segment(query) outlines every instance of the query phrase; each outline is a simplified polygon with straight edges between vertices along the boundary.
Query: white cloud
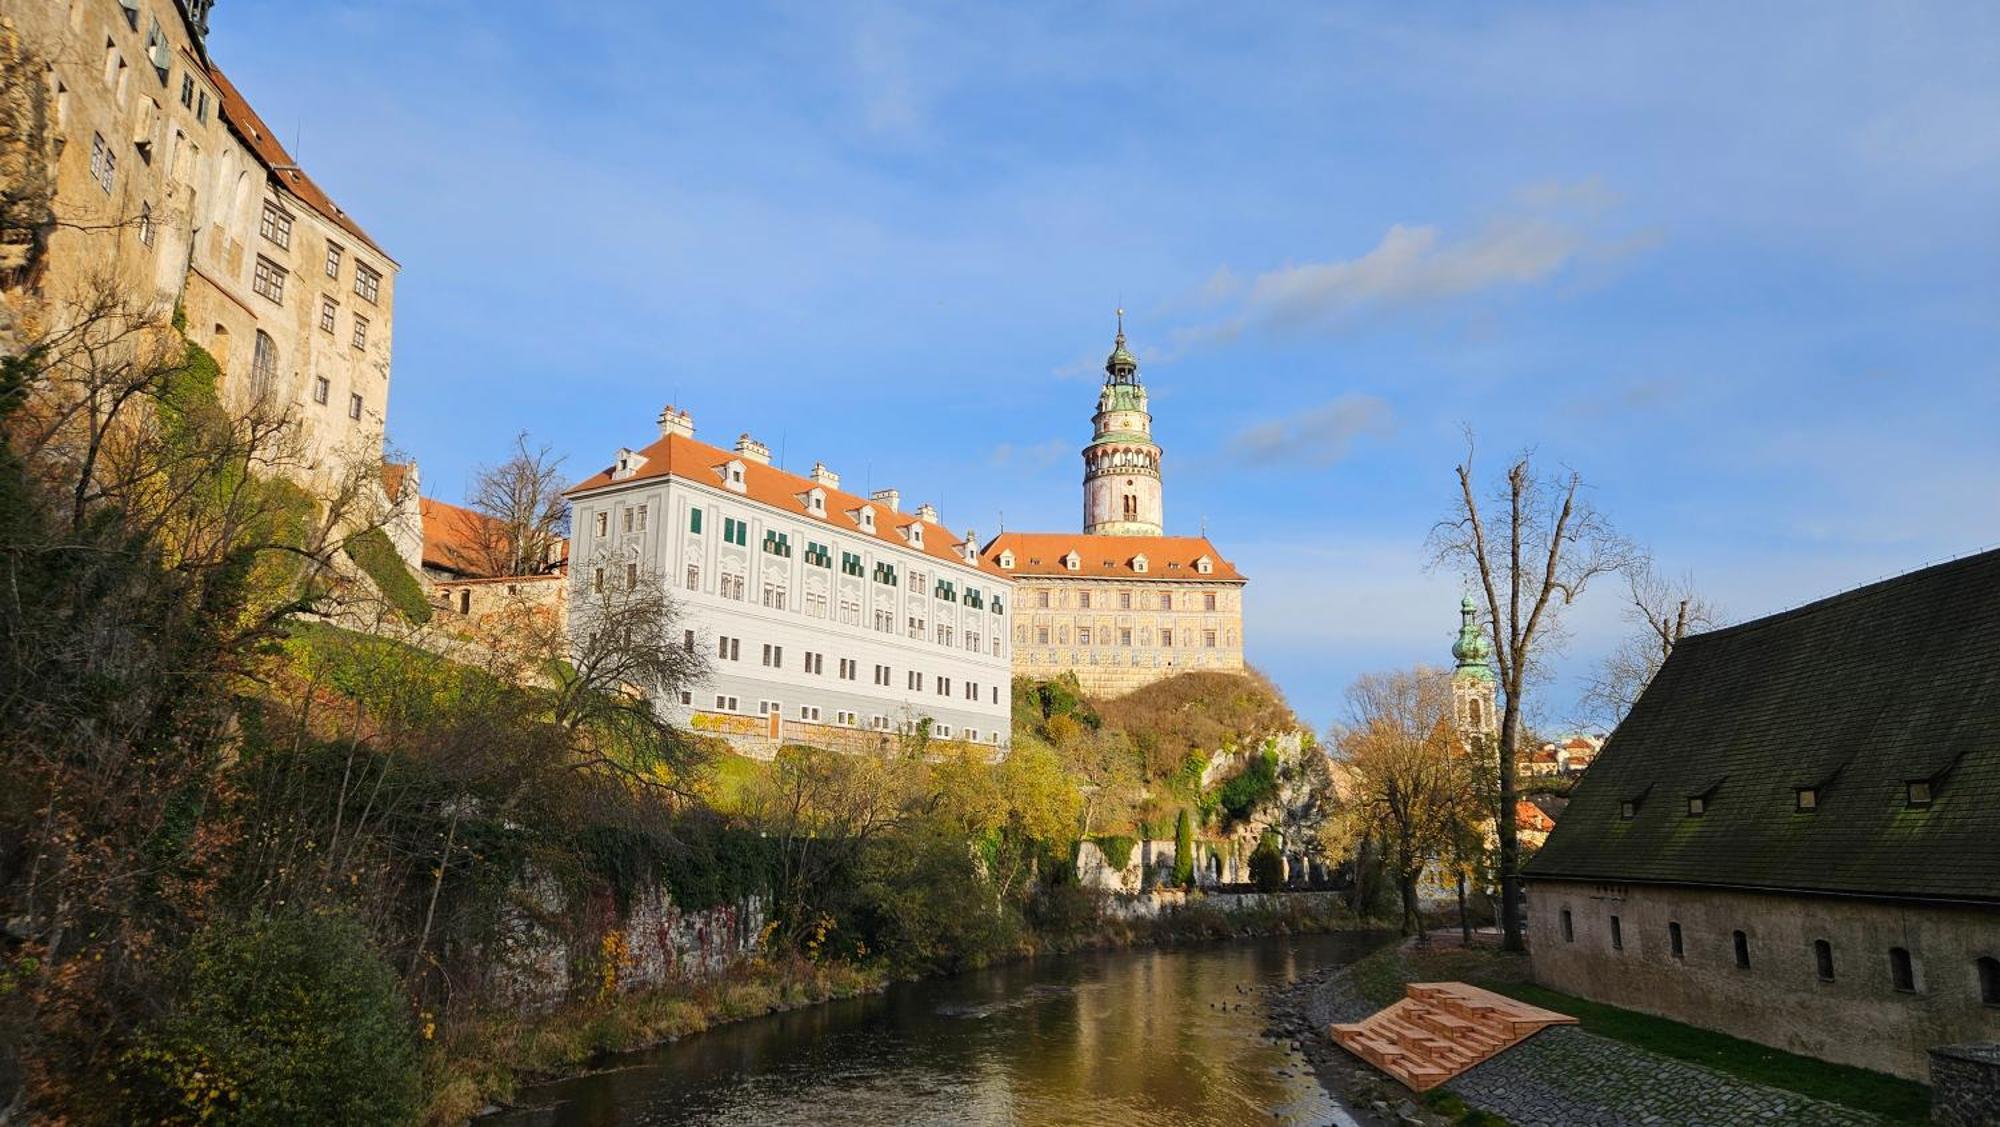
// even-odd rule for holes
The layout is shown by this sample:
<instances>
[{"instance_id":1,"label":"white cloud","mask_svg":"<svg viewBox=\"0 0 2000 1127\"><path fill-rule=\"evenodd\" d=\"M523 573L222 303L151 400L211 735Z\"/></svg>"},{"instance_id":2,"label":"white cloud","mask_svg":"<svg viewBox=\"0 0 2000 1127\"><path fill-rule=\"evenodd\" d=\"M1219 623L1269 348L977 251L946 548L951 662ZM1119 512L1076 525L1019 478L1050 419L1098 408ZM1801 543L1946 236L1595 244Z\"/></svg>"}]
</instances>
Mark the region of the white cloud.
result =
<instances>
[{"instance_id":1,"label":"white cloud","mask_svg":"<svg viewBox=\"0 0 2000 1127\"><path fill-rule=\"evenodd\" d=\"M1236 452L1253 463L1294 463L1322 467L1334 464L1346 456L1357 437L1386 437L1394 432L1396 424L1391 407L1379 397L1357 393L1344 395L1324 404L1289 417L1254 425L1239 432L1230 443Z\"/></svg>"}]
</instances>

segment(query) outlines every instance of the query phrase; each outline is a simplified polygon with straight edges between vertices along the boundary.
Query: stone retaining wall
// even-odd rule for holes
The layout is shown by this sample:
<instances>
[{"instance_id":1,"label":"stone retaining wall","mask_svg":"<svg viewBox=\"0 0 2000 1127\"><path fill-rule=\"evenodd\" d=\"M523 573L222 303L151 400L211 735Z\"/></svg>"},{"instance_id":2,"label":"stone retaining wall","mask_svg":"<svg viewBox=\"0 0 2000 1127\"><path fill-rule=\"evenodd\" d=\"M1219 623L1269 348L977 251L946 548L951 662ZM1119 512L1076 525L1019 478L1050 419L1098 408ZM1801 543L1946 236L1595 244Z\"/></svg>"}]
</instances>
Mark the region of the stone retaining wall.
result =
<instances>
[{"instance_id":1,"label":"stone retaining wall","mask_svg":"<svg viewBox=\"0 0 2000 1127\"><path fill-rule=\"evenodd\" d=\"M1929 1052L1932 1093L1932 1122L1947 1127L1982 1127L2000 1122L2000 1044L1970 1044L1935 1047Z\"/></svg>"}]
</instances>

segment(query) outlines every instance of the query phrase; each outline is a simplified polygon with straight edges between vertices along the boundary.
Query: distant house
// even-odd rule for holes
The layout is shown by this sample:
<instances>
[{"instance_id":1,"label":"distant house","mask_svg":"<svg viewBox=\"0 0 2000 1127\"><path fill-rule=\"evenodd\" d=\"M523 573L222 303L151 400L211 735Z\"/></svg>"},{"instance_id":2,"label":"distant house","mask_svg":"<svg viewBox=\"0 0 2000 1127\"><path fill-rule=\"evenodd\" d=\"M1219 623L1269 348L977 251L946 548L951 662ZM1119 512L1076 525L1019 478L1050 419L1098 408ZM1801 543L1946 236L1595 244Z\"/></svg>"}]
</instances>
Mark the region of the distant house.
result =
<instances>
[{"instance_id":1,"label":"distant house","mask_svg":"<svg viewBox=\"0 0 2000 1127\"><path fill-rule=\"evenodd\" d=\"M1944 564L1680 643L1581 781L1547 842L1527 866L1534 974L1550 988L1666 1016L1820 1058L1921 1078L1932 1045L2000 1039L2000 550Z\"/></svg>"}]
</instances>

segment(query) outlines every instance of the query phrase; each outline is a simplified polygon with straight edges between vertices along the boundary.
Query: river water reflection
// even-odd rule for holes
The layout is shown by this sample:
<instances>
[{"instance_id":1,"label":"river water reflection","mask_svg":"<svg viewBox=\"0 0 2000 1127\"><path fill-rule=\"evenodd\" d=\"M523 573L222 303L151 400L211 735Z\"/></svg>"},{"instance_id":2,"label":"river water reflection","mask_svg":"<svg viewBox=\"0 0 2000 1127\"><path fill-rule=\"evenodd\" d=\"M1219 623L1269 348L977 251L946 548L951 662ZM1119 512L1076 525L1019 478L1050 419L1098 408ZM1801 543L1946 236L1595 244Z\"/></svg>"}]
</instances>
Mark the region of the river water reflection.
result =
<instances>
[{"instance_id":1,"label":"river water reflection","mask_svg":"<svg viewBox=\"0 0 2000 1127\"><path fill-rule=\"evenodd\" d=\"M1176 949L1090 954L1021 962L954 978L899 985L883 994L728 1025L621 1061L615 1070L544 1086L523 1095L541 1107L482 1120L482 1127L605 1127L641 1124L767 1125L816 1123L901 1127L917 1124L1245 1124L1350 1122L1294 1053L1260 1038L1264 1022L1257 987L1360 956L1371 945L1367 936L1329 935L1246 940Z\"/></svg>"}]
</instances>

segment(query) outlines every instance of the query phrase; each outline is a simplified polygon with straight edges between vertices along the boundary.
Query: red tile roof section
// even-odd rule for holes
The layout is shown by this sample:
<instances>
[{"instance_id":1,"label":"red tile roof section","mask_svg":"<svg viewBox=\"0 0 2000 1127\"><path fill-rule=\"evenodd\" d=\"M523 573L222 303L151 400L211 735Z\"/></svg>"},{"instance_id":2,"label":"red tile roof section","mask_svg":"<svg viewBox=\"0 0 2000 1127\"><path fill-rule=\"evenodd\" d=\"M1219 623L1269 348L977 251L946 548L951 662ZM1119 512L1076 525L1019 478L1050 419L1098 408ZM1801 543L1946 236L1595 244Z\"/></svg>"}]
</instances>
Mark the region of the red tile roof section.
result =
<instances>
[{"instance_id":1,"label":"red tile roof section","mask_svg":"<svg viewBox=\"0 0 2000 1127\"><path fill-rule=\"evenodd\" d=\"M719 468L733 460L741 460L745 468L745 497L796 516L821 519L806 508L805 495L818 486L809 479L678 434L671 434L636 452L646 460L630 477L615 480L609 467L572 487L565 495L571 497L596 489L671 476L726 490ZM965 536L933 522L923 521L909 513L891 511L885 504L836 489L827 489L825 523L840 530L911 548L902 530L917 523L923 525L923 554L1004 577L1008 574L989 561L970 563L957 548ZM863 506L875 509L875 530L872 534L860 526L857 513Z\"/></svg>"},{"instance_id":2,"label":"red tile roof section","mask_svg":"<svg viewBox=\"0 0 2000 1127\"><path fill-rule=\"evenodd\" d=\"M410 465L384 462L381 469L385 493L392 503L400 501Z\"/></svg>"},{"instance_id":3,"label":"red tile roof section","mask_svg":"<svg viewBox=\"0 0 2000 1127\"><path fill-rule=\"evenodd\" d=\"M468 578L484 577L489 572L482 544L499 541L482 537L481 526L495 526L495 531L487 533L487 537L497 536L497 522L477 512L452 504L425 497L419 499L423 537L423 565L454 571Z\"/></svg>"},{"instance_id":4,"label":"red tile roof section","mask_svg":"<svg viewBox=\"0 0 2000 1127\"><path fill-rule=\"evenodd\" d=\"M221 70L211 64L206 70L220 92L220 114L277 181L301 201L391 263L393 259L305 173Z\"/></svg>"},{"instance_id":5,"label":"red tile roof section","mask_svg":"<svg viewBox=\"0 0 2000 1127\"><path fill-rule=\"evenodd\" d=\"M1205 582L1246 580L1206 537L1170 536L1118 536L1077 533L1007 533L994 537L981 553L995 568L1001 552L1012 550L1015 565L1007 573L1016 575L1070 578L1099 578L1110 576L1122 579ZM1205 576L1196 569L1196 561L1204 555L1210 558L1214 570ZM1079 554L1080 566L1072 572L1062 562L1072 550ZM1147 558L1147 569L1143 572L1134 571L1134 559L1141 554Z\"/></svg>"}]
</instances>

